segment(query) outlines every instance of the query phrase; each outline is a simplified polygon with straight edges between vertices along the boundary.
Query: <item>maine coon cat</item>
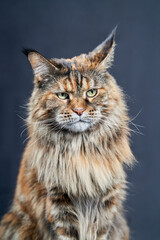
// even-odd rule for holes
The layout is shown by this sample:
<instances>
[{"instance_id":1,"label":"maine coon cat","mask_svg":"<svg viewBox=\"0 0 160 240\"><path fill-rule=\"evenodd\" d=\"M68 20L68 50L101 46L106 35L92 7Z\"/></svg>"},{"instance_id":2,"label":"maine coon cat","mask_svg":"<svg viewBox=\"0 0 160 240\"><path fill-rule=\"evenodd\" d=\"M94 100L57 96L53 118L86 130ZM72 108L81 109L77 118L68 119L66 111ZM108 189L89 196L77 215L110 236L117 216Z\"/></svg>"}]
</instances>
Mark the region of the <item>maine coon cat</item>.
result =
<instances>
[{"instance_id":1,"label":"maine coon cat","mask_svg":"<svg viewBox=\"0 0 160 240\"><path fill-rule=\"evenodd\" d=\"M6 240L10 239L18 240L129 240L129 230L124 216L123 203L126 193L126 176L124 170L124 165L131 165L134 159L129 144L129 120L127 108L123 92L108 71L113 60L115 45L115 31L114 29L107 39L91 52L68 59L47 59L35 50L23 50L28 57L34 73L34 89L28 105L28 116L27 120L29 140L23 155L13 202L9 212L3 217L0 228L0 240Z\"/></svg>"}]
</instances>

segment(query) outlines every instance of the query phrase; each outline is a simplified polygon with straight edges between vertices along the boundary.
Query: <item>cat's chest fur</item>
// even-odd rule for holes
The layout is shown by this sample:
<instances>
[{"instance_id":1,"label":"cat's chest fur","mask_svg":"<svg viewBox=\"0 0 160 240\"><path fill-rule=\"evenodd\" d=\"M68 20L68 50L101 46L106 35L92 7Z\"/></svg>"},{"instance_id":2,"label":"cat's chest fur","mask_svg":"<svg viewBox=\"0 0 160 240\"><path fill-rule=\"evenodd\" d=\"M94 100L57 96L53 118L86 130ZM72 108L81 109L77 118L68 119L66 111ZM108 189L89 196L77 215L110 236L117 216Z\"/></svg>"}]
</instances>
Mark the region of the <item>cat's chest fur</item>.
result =
<instances>
[{"instance_id":1,"label":"cat's chest fur","mask_svg":"<svg viewBox=\"0 0 160 240\"><path fill-rule=\"evenodd\" d=\"M77 230L78 238L80 240L85 240L83 239L92 240L100 239L102 238L97 238L103 233L105 228L105 233L102 239L103 239L107 239L107 235L110 229L112 220L116 213L117 209L115 205L110 204L110 208L106 212L106 201L109 206L109 199L106 195L93 198L81 197L78 198L72 197L69 203L67 199L66 200L67 206L64 199L62 205L59 199L59 204L57 204L57 201L54 201L55 195L51 201L50 215L53 219L58 219L57 221L55 220L53 225L53 229L60 228L67 228L72 221L72 228L75 228ZM63 220L59 217L63 212Z\"/></svg>"},{"instance_id":2,"label":"cat's chest fur","mask_svg":"<svg viewBox=\"0 0 160 240\"><path fill-rule=\"evenodd\" d=\"M56 146L55 148L51 148L47 151L44 147L35 149L32 155L33 163L37 170L39 182L40 181L44 182L46 188L50 189L54 186L58 186L63 189L63 191L73 195L84 194L93 197L99 193L104 193L119 181L123 181L125 177L124 171L121 163L117 157L113 152L111 157L106 149L106 151L100 146L98 151L92 149L88 147L85 153L86 154L82 153L80 146L78 146L78 142L74 143L72 140L66 147L65 151L62 151L61 146Z\"/></svg>"},{"instance_id":3,"label":"cat's chest fur","mask_svg":"<svg viewBox=\"0 0 160 240\"><path fill-rule=\"evenodd\" d=\"M38 172L39 181L43 181L47 187L48 191L50 192L49 205L47 208L49 219L54 219L53 229L60 228L68 228L68 227L72 221L72 227L76 229L79 240L83 240L85 239L89 240L102 239L96 237L102 233L100 232L105 232L103 239L107 239L107 235L110 229L110 224L117 211L116 203L117 193L119 194L118 184L122 178L123 173L122 168L119 168L119 177L114 176L112 169L106 157L101 154L90 154L82 155L78 150L73 153L69 151L64 154L60 151L56 151L52 148L50 151L46 152L42 148L34 152L34 158ZM117 166L119 166L117 160ZM56 222L55 219L59 219Z\"/></svg>"}]
</instances>

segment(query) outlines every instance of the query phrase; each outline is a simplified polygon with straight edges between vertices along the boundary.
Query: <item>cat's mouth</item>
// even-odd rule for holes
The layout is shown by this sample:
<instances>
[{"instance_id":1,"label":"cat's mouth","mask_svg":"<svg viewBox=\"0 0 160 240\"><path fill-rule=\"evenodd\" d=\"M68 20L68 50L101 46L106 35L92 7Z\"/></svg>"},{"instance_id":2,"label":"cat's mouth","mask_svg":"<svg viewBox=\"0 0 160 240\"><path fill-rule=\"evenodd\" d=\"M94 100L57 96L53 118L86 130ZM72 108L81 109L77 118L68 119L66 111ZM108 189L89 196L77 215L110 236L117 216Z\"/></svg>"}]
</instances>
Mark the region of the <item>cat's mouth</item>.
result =
<instances>
[{"instance_id":1,"label":"cat's mouth","mask_svg":"<svg viewBox=\"0 0 160 240\"><path fill-rule=\"evenodd\" d=\"M80 120L77 120L69 124L83 123L90 123L92 121L88 120L78 119Z\"/></svg>"}]
</instances>

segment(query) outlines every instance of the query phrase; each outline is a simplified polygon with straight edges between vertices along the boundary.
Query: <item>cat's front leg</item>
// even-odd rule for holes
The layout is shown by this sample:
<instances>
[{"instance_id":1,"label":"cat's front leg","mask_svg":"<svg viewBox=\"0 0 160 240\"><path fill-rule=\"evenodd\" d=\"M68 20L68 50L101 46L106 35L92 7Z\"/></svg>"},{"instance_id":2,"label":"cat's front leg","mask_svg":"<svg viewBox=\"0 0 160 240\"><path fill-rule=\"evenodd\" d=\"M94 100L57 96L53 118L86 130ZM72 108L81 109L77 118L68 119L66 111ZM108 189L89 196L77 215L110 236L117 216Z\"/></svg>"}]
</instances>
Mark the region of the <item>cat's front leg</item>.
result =
<instances>
[{"instance_id":1,"label":"cat's front leg","mask_svg":"<svg viewBox=\"0 0 160 240\"><path fill-rule=\"evenodd\" d=\"M4 216L1 222L0 227L0 239L3 240L39 240L40 238L39 232L37 228L36 227L36 223L30 220L29 215L28 215L23 212L16 212L11 210L10 212L5 215Z\"/></svg>"},{"instance_id":2,"label":"cat's front leg","mask_svg":"<svg viewBox=\"0 0 160 240\"><path fill-rule=\"evenodd\" d=\"M47 198L47 207L48 211L47 215L48 221L49 221L56 236L55 240L77 240L79 239L78 235L77 224L77 217L74 208L70 199L67 194L65 194L54 189L52 192L51 196Z\"/></svg>"}]
</instances>

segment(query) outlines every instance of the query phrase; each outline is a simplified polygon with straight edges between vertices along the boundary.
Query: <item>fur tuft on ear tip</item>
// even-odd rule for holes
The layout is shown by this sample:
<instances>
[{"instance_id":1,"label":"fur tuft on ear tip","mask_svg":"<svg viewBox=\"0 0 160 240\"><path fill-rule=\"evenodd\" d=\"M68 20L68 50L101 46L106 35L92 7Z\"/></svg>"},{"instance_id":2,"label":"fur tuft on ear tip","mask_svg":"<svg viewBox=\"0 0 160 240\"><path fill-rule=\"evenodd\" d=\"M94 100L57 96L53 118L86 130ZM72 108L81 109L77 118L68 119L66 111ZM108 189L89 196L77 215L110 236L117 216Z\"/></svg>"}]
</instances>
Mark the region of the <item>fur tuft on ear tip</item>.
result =
<instances>
[{"instance_id":1,"label":"fur tuft on ear tip","mask_svg":"<svg viewBox=\"0 0 160 240\"><path fill-rule=\"evenodd\" d=\"M110 35L113 39L114 40L115 40L115 36L117 31L118 25L116 25L112 31Z\"/></svg>"},{"instance_id":2,"label":"fur tuft on ear tip","mask_svg":"<svg viewBox=\"0 0 160 240\"><path fill-rule=\"evenodd\" d=\"M29 53L33 52L38 53L36 50L27 48L23 48L22 51L22 53L26 55L28 58Z\"/></svg>"},{"instance_id":3,"label":"fur tuft on ear tip","mask_svg":"<svg viewBox=\"0 0 160 240\"><path fill-rule=\"evenodd\" d=\"M104 42L104 44L107 44L107 47L111 47L114 42L115 42L115 38L117 29L118 26L116 26L109 35Z\"/></svg>"}]
</instances>

